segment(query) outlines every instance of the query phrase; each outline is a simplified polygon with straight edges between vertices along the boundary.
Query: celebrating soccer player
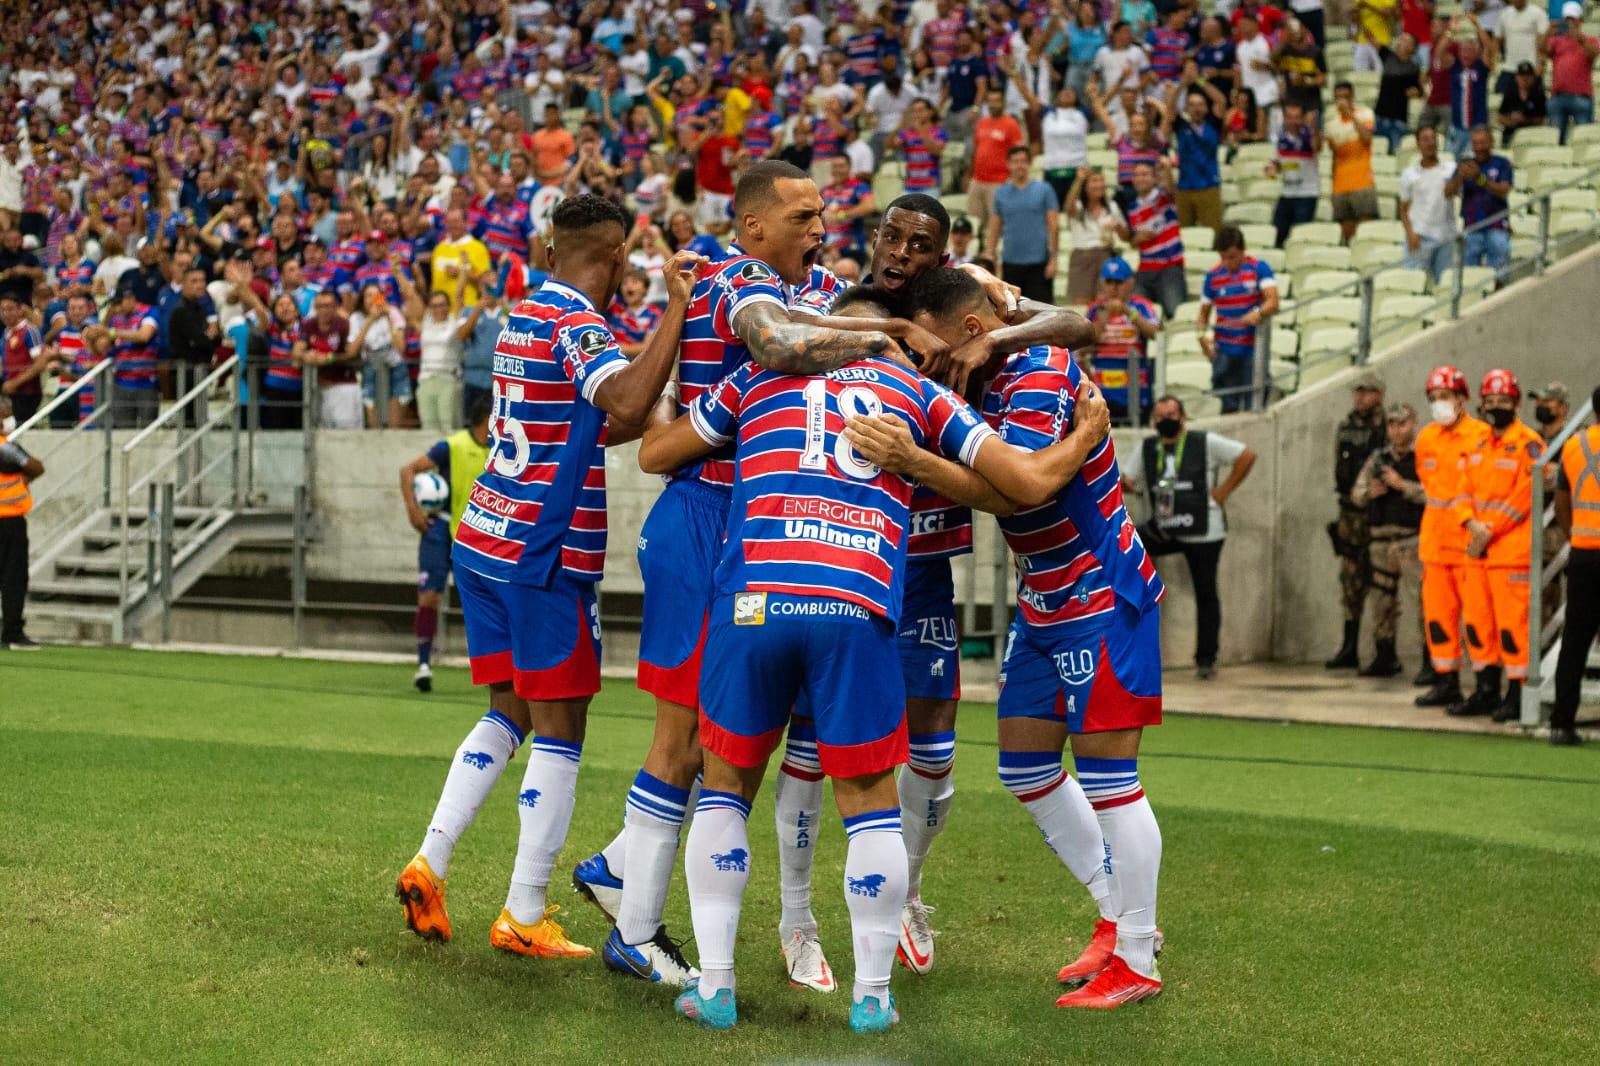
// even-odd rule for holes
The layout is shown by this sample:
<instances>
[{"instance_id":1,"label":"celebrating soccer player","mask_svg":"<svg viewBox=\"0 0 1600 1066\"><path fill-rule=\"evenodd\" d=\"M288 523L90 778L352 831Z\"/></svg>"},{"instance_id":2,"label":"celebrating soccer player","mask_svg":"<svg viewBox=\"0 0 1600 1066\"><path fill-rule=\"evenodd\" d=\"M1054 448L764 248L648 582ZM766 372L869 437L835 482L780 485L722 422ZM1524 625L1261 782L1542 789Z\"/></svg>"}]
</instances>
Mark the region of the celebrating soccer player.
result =
<instances>
[{"instance_id":1,"label":"celebrating soccer player","mask_svg":"<svg viewBox=\"0 0 1600 1066\"><path fill-rule=\"evenodd\" d=\"M490 710L459 747L422 847L396 883L409 926L424 938L450 939L444 887L451 852L526 735L532 734L518 803L521 826L517 855L505 908L491 930L492 946L536 958L584 956L593 952L570 941L546 908L546 884L569 825L589 703L599 686L600 633L594 587L603 570L606 534L604 444L635 436L672 372L699 256L681 251L665 267L670 301L655 334L630 364L601 317L628 266L625 243L630 221L624 210L605 198L582 194L562 202L551 215L551 279L514 311L495 348L490 457L471 492L453 552L474 682L490 687Z\"/></svg>"}]
</instances>

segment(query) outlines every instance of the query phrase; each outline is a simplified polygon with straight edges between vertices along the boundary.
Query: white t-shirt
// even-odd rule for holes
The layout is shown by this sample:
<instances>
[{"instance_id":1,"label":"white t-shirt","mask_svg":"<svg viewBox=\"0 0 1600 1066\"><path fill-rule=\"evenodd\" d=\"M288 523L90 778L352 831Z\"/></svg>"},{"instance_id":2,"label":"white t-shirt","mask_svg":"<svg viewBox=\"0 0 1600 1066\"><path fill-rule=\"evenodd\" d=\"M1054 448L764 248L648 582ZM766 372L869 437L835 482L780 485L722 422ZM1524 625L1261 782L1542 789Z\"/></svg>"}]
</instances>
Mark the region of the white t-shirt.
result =
<instances>
[{"instance_id":1,"label":"white t-shirt","mask_svg":"<svg viewBox=\"0 0 1600 1066\"><path fill-rule=\"evenodd\" d=\"M617 59L617 65L623 76L623 90L632 96L639 97L644 95L650 67L650 58L647 50L639 49L630 54L625 54Z\"/></svg>"},{"instance_id":2,"label":"white t-shirt","mask_svg":"<svg viewBox=\"0 0 1600 1066\"><path fill-rule=\"evenodd\" d=\"M903 83L898 94L891 93L885 84L880 82L868 92L865 103L866 109L875 115L877 122L876 131L886 134L891 134L898 129L906 111L918 96L912 86Z\"/></svg>"},{"instance_id":3,"label":"white t-shirt","mask_svg":"<svg viewBox=\"0 0 1600 1066\"><path fill-rule=\"evenodd\" d=\"M1125 72L1131 69L1133 73L1126 84L1137 89L1139 76L1149 65L1148 55L1134 44L1126 49L1118 51L1104 45L1096 54L1093 61L1094 69L1099 75L1102 93L1114 93L1121 88L1119 84Z\"/></svg>"},{"instance_id":4,"label":"white t-shirt","mask_svg":"<svg viewBox=\"0 0 1600 1066\"><path fill-rule=\"evenodd\" d=\"M1043 140L1042 167L1047 170L1079 167L1087 164L1086 138L1088 131L1088 120L1079 108L1050 107L1044 111L1041 122Z\"/></svg>"},{"instance_id":5,"label":"white t-shirt","mask_svg":"<svg viewBox=\"0 0 1600 1066\"><path fill-rule=\"evenodd\" d=\"M1520 11L1509 6L1500 13L1498 31L1504 45L1502 65L1506 69L1514 71L1521 62L1537 63L1537 39L1549 25L1549 17L1543 5L1532 0Z\"/></svg>"},{"instance_id":6,"label":"white t-shirt","mask_svg":"<svg viewBox=\"0 0 1600 1066\"><path fill-rule=\"evenodd\" d=\"M869 181L875 169L875 162L871 148L867 143L859 138L844 145L844 154L849 161L851 173L855 176L865 176Z\"/></svg>"},{"instance_id":7,"label":"white t-shirt","mask_svg":"<svg viewBox=\"0 0 1600 1066\"><path fill-rule=\"evenodd\" d=\"M461 359L461 346L455 335L462 323L462 319L451 315L442 321L437 320L430 314L424 314L419 332L420 356L418 375L419 379L431 376L455 377L459 374Z\"/></svg>"},{"instance_id":8,"label":"white t-shirt","mask_svg":"<svg viewBox=\"0 0 1600 1066\"><path fill-rule=\"evenodd\" d=\"M398 366L403 358L400 344L396 343L396 337L403 337L405 319L398 310L390 307L386 314L374 320L372 326L367 332L362 345L363 361L375 365ZM359 336L367 320L366 312L358 310L351 316L349 332L352 338Z\"/></svg>"},{"instance_id":9,"label":"white t-shirt","mask_svg":"<svg viewBox=\"0 0 1600 1066\"><path fill-rule=\"evenodd\" d=\"M1242 86L1252 90L1258 107L1265 107L1275 103L1280 98L1276 71L1258 69L1253 66L1254 62L1271 63L1271 48L1265 36L1259 33L1250 41L1239 40L1235 46L1236 60L1240 68Z\"/></svg>"},{"instance_id":10,"label":"white t-shirt","mask_svg":"<svg viewBox=\"0 0 1600 1066\"><path fill-rule=\"evenodd\" d=\"M1176 534L1172 538L1183 543L1209 543L1223 540L1226 534L1224 511L1209 493L1219 484L1222 469L1233 465L1244 452L1246 447L1243 443L1208 430L1205 435L1207 467L1207 499L1208 507L1207 530L1205 534ZM1144 449L1142 443L1125 457L1119 457L1124 479L1143 489L1147 488L1143 462ZM1157 453L1167 464L1166 474L1173 477L1175 454L1167 452L1158 441Z\"/></svg>"},{"instance_id":11,"label":"white t-shirt","mask_svg":"<svg viewBox=\"0 0 1600 1066\"><path fill-rule=\"evenodd\" d=\"M1455 235L1457 213L1451 198L1445 195L1445 187L1454 169L1441 159L1432 167L1423 167L1419 161L1411 163L1400 175L1399 200L1410 205L1408 210L1412 228L1419 236L1438 241L1449 240Z\"/></svg>"}]
</instances>

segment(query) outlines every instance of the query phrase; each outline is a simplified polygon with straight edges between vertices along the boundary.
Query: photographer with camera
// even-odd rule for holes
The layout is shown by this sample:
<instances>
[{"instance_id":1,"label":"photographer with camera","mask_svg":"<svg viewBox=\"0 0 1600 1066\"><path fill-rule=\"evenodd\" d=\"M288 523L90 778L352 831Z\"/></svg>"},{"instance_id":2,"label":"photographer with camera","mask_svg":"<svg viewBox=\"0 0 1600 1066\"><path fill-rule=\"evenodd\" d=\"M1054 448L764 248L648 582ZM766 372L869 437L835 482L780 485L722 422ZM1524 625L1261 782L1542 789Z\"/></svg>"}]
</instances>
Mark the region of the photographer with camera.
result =
<instances>
[{"instance_id":1,"label":"photographer with camera","mask_svg":"<svg viewBox=\"0 0 1600 1066\"><path fill-rule=\"evenodd\" d=\"M32 506L30 483L45 473L43 464L14 443L8 442L8 434L16 427L11 402L8 396L0 395L0 650L34 650L39 646L24 634L23 613L27 591L29 550L26 516Z\"/></svg>"},{"instance_id":2,"label":"photographer with camera","mask_svg":"<svg viewBox=\"0 0 1600 1066\"><path fill-rule=\"evenodd\" d=\"M1122 462L1123 482L1128 491L1144 490L1152 518L1138 529L1151 557L1182 553L1189 569L1196 602L1196 663L1200 680L1214 677L1221 617L1217 583L1218 566L1226 532L1224 504L1252 469L1257 454L1241 442L1214 433L1186 430L1186 413L1180 399L1167 394L1156 401L1152 413L1157 436L1148 438Z\"/></svg>"},{"instance_id":3,"label":"photographer with camera","mask_svg":"<svg viewBox=\"0 0 1600 1066\"><path fill-rule=\"evenodd\" d=\"M1404 600L1420 606L1420 563L1417 547L1426 494L1417 476L1414 445L1417 429L1417 413L1408 403L1390 403L1386 411L1386 444L1369 455L1359 470L1349 494L1351 501L1362 508L1368 544L1368 585L1374 597L1374 633L1377 652L1372 662L1358 671L1362 677L1394 677L1403 670L1396 652L1396 625L1400 612L1400 589L1405 588Z\"/></svg>"}]
</instances>

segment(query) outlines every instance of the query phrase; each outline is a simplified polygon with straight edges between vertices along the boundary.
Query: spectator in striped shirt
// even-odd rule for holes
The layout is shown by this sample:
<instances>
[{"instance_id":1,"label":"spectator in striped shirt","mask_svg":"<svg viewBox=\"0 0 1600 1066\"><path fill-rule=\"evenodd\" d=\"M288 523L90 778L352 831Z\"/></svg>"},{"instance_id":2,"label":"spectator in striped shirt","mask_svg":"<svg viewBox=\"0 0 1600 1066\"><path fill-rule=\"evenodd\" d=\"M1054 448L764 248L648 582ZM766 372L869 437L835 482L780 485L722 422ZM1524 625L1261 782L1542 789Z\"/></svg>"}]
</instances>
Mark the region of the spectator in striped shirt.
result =
<instances>
[{"instance_id":1,"label":"spectator in striped shirt","mask_svg":"<svg viewBox=\"0 0 1600 1066\"><path fill-rule=\"evenodd\" d=\"M824 219L828 246L843 255L863 259L866 245L866 229L864 219L878 210L871 185L852 176L848 160L842 154L830 160L831 183L820 190L825 206Z\"/></svg>"},{"instance_id":2,"label":"spectator in striped shirt","mask_svg":"<svg viewBox=\"0 0 1600 1066\"><path fill-rule=\"evenodd\" d=\"M1186 30L1189 11L1184 5L1177 5L1167 12L1164 25L1159 25L1149 30L1146 36L1146 44L1150 59L1150 69L1160 83L1177 83L1182 73L1184 64L1193 44Z\"/></svg>"},{"instance_id":3,"label":"spectator in striped shirt","mask_svg":"<svg viewBox=\"0 0 1600 1066\"><path fill-rule=\"evenodd\" d=\"M1218 232L1214 246L1221 262L1206 274L1197 324L1203 350L1212 364L1212 386L1220 392L1223 413L1253 409L1258 398L1251 386L1257 361L1256 336L1258 328L1279 309L1276 279L1270 265L1246 254L1244 237L1237 226L1224 226ZM1215 336L1207 335L1215 311Z\"/></svg>"},{"instance_id":4,"label":"spectator in striped shirt","mask_svg":"<svg viewBox=\"0 0 1600 1066\"><path fill-rule=\"evenodd\" d=\"M1173 191L1174 178L1166 161L1159 159L1153 163L1141 161L1133 167L1132 182L1134 197L1126 212L1127 223L1119 229L1121 237L1136 246L1141 255L1135 287L1139 294L1159 304L1169 318L1187 298L1183 247Z\"/></svg>"},{"instance_id":5,"label":"spectator in striped shirt","mask_svg":"<svg viewBox=\"0 0 1600 1066\"><path fill-rule=\"evenodd\" d=\"M888 154L899 154L905 161L904 189L909 192L924 192L937 196L941 185L940 166L943 151L948 141L946 131L935 123L936 115L932 105L925 99L917 99L907 110L905 123L887 146Z\"/></svg>"},{"instance_id":6,"label":"spectator in striped shirt","mask_svg":"<svg viewBox=\"0 0 1600 1066\"><path fill-rule=\"evenodd\" d=\"M1151 370L1147 355L1149 342L1160 330L1160 314L1150 301L1134 293L1133 271L1122 257L1111 257L1101 269L1100 295L1088 308L1086 316L1096 329L1092 378L1103 394L1113 419L1118 422L1126 420L1131 409L1130 396L1137 392L1141 424L1148 424L1152 407ZM1133 361L1138 358L1137 382L1133 372Z\"/></svg>"}]
</instances>

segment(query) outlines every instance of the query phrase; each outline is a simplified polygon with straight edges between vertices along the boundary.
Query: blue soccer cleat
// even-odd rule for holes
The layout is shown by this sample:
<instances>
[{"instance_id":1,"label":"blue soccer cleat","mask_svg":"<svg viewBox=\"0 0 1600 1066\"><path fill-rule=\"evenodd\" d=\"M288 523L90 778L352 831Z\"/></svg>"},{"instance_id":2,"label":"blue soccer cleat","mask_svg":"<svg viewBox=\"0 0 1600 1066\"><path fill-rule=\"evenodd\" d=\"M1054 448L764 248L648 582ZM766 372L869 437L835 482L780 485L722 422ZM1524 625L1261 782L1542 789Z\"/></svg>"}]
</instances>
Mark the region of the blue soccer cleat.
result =
<instances>
[{"instance_id":1,"label":"blue soccer cleat","mask_svg":"<svg viewBox=\"0 0 1600 1066\"><path fill-rule=\"evenodd\" d=\"M676 999L675 1008L679 1014L703 1027L716 1030L726 1030L732 1028L737 1020L737 1011L733 991L729 989L721 989L709 999L702 998L696 981Z\"/></svg>"},{"instance_id":2,"label":"blue soccer cleat","mask_svg":"<svg viewBox=\"0 0 1600 1066\"><path fill-rule=\"evenodd\" d=\"M886 1032L898 1023L900 1018L892 993L887 996L888 1001L886 1008L877 997L865 997L852 1005L850 1015L850 1026L857 1033L873 1033Z\"/></svg>"},{"instance_id":3,"label":"blue soccer cleat","mask_svg":"<svg viewBox=\"0 0 1600 1066\"><path fill-rule=\"evenodd\" d=\"M613 928L602 950L603 961L609 969L650 982L660 982L675 987L684 987L699 976L699 972L686 961L678 944L671 940L662 925L650 940L637 945L629 945L624 942L618 929Z\"/></svg>"},{"instance_id":4,"label":"blue soccer cleat","mask_svg":"<svg viewBox=\"0 0 1600 1066\"><path fill-rule=\"evenodd\" d=\"M622 899L623 881L612 874L603 853L597 853L577 864L573 871L572 883L575 890L600 910L611 923L615 923Z\"/></svg>"}]
</instances>

